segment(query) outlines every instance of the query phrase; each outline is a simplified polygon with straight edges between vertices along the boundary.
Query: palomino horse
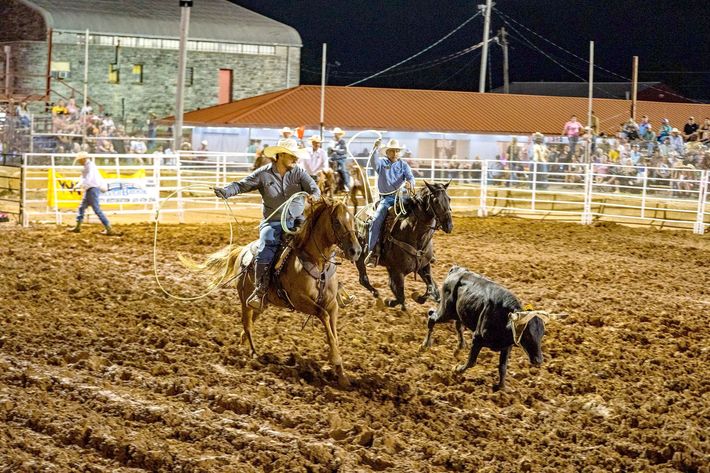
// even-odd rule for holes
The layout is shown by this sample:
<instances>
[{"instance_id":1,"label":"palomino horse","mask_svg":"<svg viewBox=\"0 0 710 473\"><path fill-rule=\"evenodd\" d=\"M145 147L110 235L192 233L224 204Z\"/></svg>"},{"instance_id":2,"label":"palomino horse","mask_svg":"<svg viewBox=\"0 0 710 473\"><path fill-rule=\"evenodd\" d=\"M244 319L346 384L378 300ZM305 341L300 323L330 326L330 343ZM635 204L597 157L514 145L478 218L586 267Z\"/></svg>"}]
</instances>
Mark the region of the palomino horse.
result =
<instances>
[{"instance_id":1,"label":"palomino horse","mask_svg":"<svg viewBox=\"0 0 710 473\"><path fill-rule=\"evenodd\" d=\"M425 294L416 297L416 302L423 304L429 296L438 303L440 296L440 292L431 275L431 263L433 259L433 245L432 238L435 231L440 228L447 233L451 233L453 227L450 204L450 198L447 193L448 184L430 184L425 181L425 185L413 197L405 197L403 201L406 211L406 217L394 219L393 214L388 217L380 239L381 255L377 264L386 268L389 276L389 285L395 297L384 302L390 307L401 305L402 310L406 311L404 288L404 277L412 272L418 274L427 286ZM356 262L359 273L359 282L378 299L380 293L370 284L363 254ZM359 235L362 246L366 244L367 234Z\"/></svg>"},{"instance_id":2,"label":"palomino horse","mask_svg":"<svg viewBox=\"0 0 710 473\"><path fill-rule=\"evenodd\" d=\"M307 209L307 219L290 244L293 251L280 263L277 280L272 283L267 295L267 301L272 305L293 309L306 314L316 316L324 325L327 342L330 348L329 360L335 369L340 385L345 387L350 383L344 372L339 346L337 327L339 308L337 299L338 283L333 257L335 246L339 247L348 259L355 261L360 257L361 249L354 230L354 218L344 204L324 198ZM254 274L250 267L244 268L245 260L253 255L252 247L257 241L249 245L232 249L226 248L209 256L203 264L195 264L183 259L183 264L193 270L206 272L211 275L213 286L221 280L228 281L236 277L238 294L241 302L243 331L241 335L241 344L248 340L251 356L257 356L252 334L252 327L258 313L245 304L254 287ZM279 287L284 291L280 295Z\"/></svg>"},{"instance_id":3,"label":"palomino horse","mask_svg":"<svg viewBox=\"0 0 710 473\"><path fill-rule=\"evenodd\" d=\"M355 162L350 162L348 165L350 175L352 180L351 183L351 188L349 194L350 199L354 207L354 213L357 214L358 206L358 196L361 195L364 203L367 203L367 191L365 178L361 169Z\"/></svg>"}]
</instances>

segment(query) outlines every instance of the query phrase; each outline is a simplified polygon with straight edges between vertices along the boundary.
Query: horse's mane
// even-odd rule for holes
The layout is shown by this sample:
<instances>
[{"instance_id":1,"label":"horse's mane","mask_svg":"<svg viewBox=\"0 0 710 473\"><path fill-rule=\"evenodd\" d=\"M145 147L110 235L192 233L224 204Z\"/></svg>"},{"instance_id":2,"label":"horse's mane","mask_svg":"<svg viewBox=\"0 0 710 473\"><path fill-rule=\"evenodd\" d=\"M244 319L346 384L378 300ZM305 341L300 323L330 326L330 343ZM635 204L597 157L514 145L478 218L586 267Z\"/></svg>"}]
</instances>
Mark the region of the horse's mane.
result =
<instances>
[{"instance_id":1,"label":"horse's mane","mask_svg":"<svg viewBox=\"0 0 710 473\"><path fill-rule=\"evenodd\" d=\"M320 200L312 204L307 208L305 213L306 219L304 223L294 236L294 247L301 248L310 239L316 223L324 212L332 209L338 203L326 197L321 197Z\"/></svg>"}]
</instances>

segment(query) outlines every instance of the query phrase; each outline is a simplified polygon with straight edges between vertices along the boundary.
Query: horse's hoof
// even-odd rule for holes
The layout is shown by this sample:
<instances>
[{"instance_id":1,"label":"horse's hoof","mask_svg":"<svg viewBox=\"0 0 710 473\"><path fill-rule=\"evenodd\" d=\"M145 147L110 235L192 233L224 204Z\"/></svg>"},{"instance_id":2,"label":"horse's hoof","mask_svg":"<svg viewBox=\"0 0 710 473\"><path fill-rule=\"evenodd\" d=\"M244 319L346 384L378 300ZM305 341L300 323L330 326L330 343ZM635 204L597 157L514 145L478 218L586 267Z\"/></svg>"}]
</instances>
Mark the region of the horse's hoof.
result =
<instances>
[{"instance_id":1,"label":"horse's hoof","mask_svg":"<svg viewBox=\"0 0 710 473\"><path fill-rule=\"evenodd\" d=\"M419 295L413 295L413 300L419 304L424 304L428 298L426 294L421 294Z\"/></svg>"},{"instance_id":2,"label":"horse's hoof","mask_svg":"<svg viewBox=\"0 0 710 473\"><path fill-rule=\"evenodd\" d=\"M453 370L455 373L460 374L464 372L467 368L466 364L458 364L460 365L456 365Z\"/></svg>"},{"instance_id":3,"label":"horse's hoof","mask_svg":"<svg viewBox=\"0 0 710 473\"><path fill-rule=\"evenodd\" d=\"M494 393L495 392L498 392L504 389L505 387L504 385L498 384L494 384L492 389Z\"/></svg>"},{"instance_id":4,"label":"horse's hoof","mask_svg":"<svg viewBox=\"0 0 710 473\"><path fill-rule=\"evenodd\" d=\"M398 305L398 303L396 300L392 299L385 299L385 302L386 306L392 308Z\"/></svg>"},{"instance_id":5,"label":"horse's hoof","mask_svg":"<svg viewBox=\"0 0 710 473\"><path fill-rule=\"evenodd\" d=\"M255 351L251 351L250 353L250 357L253 359L258 359L259 357L259 356Z\"/></svg>"},{"instance_id":6,"label":"horse's hoof","mask_svg":"<svg viewBox=\"0 0 710 473\"><path fill-rule=\"evenodd\" d=\"M419 348L419 353L423 353L429 350L430 346L429 344L425 343L423 343Z\"/></svg>"}]
</instances>

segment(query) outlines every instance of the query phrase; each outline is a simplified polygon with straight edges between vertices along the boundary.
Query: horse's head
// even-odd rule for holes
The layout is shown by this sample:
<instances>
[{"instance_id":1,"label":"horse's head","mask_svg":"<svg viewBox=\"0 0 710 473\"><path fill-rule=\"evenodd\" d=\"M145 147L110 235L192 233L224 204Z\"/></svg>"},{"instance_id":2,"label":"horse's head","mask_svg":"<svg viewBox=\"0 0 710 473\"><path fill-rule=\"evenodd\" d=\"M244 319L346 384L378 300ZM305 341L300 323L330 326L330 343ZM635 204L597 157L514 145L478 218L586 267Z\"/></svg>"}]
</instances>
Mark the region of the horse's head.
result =
<instances>
[{"instance_id":1,"label":"horse's head","mask_svg":"<svg viewBox=\"0 0 710 473\"><path fill-rule=\"evenodd\" d=\"M339 247L343 252L346 258L352 261L357 261L362 251L356 235L354 224L354 217L343 202L332 200L323 196L321 203L323 207L322 216L327 218L319 218L318 220L323 221L317 225L324 225L325 234L328 240Z\"/></svg>"},{"instance_id":2,"label":"horse's head","mask_svg":"<svg viewBox=\"0 0 710 473\"><path fill-rule=\"evenodd\" d=\"M422 193L421 200L425 207L425 211L435 218L438 226L442 228L444 232L449 233L453 230L453 226L450 202L450 198L447 192L447 189L451 181L444 184L435 183L431 184L424 181L426 187Z\"/></svg>"}]
</instances>

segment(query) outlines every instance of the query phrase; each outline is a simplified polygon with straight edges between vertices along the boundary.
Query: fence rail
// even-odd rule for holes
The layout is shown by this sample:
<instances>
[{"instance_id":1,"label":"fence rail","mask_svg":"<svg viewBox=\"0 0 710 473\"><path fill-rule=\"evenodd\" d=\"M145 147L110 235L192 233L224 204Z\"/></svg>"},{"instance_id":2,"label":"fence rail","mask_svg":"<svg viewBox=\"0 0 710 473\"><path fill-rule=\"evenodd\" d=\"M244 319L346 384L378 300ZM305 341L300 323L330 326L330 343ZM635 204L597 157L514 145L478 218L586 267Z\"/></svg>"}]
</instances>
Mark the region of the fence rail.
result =
<instances>
[{"instance_id":1,"label":"fence rail","mask_svg":"<svg viewBox=\"0 0 710 473\"><path fill-rule=\"evenodd\" d=\"M708 171L688 168L653 168L603 164L512 162L502 163L496 160L472 161L457 169L448 168L445 161L413 158L410 162L417 178L432 181L452 181L449 190L452 200L452 209L456 214L485 216L507 214L566 220L589 224L598 219L627 223L647 224L691 230L703 234L710 225L710 213ZM173 215L179 221L189 218L220 215L222 208L209 187L223 186L248 174L254 157L244 153L181 152L177 154L100 154L92 155L98 165L115 187L101 198L109 215L151 220L162 204L161 214ZM73 216L80 196L69 188L79 177L81 168L73 163L74 155L30 153L23 155L22 204L25 210L23 222L46 221L59 224ZM241 216L259 217L260 197L254 193L239 198L236 208ZM372 169L365 169L370 181L374 182Z\"/></svg>"}]
</instances>

